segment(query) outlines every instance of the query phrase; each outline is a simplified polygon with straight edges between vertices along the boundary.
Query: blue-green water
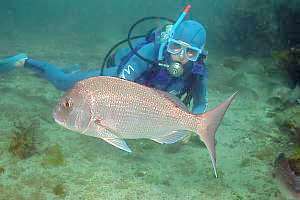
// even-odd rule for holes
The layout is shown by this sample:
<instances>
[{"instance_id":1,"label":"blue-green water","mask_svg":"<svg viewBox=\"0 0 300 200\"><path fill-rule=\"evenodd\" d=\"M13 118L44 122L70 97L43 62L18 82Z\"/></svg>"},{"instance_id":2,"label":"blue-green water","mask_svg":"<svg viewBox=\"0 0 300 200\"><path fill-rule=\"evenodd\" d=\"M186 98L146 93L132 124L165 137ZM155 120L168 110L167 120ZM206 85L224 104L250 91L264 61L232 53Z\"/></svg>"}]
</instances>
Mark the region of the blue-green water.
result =
<instances>
[{"instance_id":1,"label":"blue-green water","mask_svg":"<svg viewBox=\"0 0 300 200\"><path fill-rule=\"evenodd\" d=\"M0 57L23 52L34 58L44 60L65 67L78 64L84 69L94 69L100 65L107 51L118 41L126 37L129 27L138 19L148 16L161 16L177 19L185 3L192 3L191 17L201 22L207 30L207 42L206 47L209 52L207 63L209 70L209 109L213 108L237 90L242 91L226 114L216 136L217 167L220 178L215 179L207 150L195 135L188 142L169 145L161 145L149 140L127 140L133 151L132 155L125 153L100 140L64 129L52 120L52 111L59 98L63 93L54 88L50 83L28 70L18 69L0 75L0 200L43 199L129 199L279 199L289 199L288 195L283 192L274 176L273 162L280 151L289 152L292 145L287 134L282 134L269 113L274 109L267 101L269 97L284 95L290 92L285 80L271 56L270 45L279 50L281 44L268 37L271 33L277 35L274 15L274 5L280 1L257 1L256 7L247 7L246 1L227 1L221 2L214 0L200 1L115 1L88 1L20 0L2 1L0 9ZM255 9L266 13L257 19L266 20L265 34L254 34L251 41L248 35L233 35L247 32L252 33L248 26L234 24L235 14L253 13ZM160 20L145 24L136 30L136 35L161 24ZM29 134L28 138L15 138L22 133ZM28 144L26 152L21 148L17 147L24 143ZM269 41L265 43L259 42L255 45L259 51L255 51L253 41ZM238 18L240 23L251 23L243 18ZM235 30L238 26L242 30Z\"/></svg>"}]
</instances>

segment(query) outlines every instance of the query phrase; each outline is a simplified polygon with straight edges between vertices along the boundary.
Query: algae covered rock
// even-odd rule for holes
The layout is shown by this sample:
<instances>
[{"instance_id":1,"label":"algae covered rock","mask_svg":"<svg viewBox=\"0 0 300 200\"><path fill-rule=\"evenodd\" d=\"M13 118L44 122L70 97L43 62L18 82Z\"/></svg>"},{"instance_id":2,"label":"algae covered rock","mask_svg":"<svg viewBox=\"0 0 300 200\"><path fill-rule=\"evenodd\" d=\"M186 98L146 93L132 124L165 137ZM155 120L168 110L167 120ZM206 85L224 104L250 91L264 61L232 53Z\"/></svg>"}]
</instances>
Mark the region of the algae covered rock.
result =
<instances>
[{"instance_id":1,"label":"algae covered rock","mask_svg":"<svg viewBox=\"0 0 300 200\"><path fill-rule=\"evenodd\" d=\"M300 142L300 105L296 105L278 113L275 118L275 121L282 131L284 131L288 132L297 137L298 142Z\"/></svg>"},{"instance_id":2,"label":"algae covered rock","mask_svg":"<svg viewBox=\"0 0 300 200\"><path fill-rule=\"evenodd\" d=\"M289 112L288 108L294 107L299 105L300 93L300 88L298 87L294 89L290 89L290 88L283 86L279 86L281 87L274 87L272 91L270 92L269 97L267 100L267 103L275 108L274 110L280 111ZM298 108L293 108L294 110Z\"/></svg>"},{"instance_id":3,"label":"algae covered rock","mask_svg":"<svg viewBox=\"0 0 300 200\"><path fill-rule=\"evenodd\" d=\"M294 169L294 171L298 174L296 175L300 175L300 148L299 146L295 148L291 156L288 157L289 163L290 164L292 169Z\"/></svg>"},{"instance_id":4,"label":"algae covered rock","mask_svg":"<svg viewBox=\"0 0 300 200\"><path fill-rule=\"evenodd\" d=\"M232 7L228 10L226 23L224 23L224 36L227 40L229 47L236 48L232 50L236 50L246 55L250 54L248 53L255 54L266 53L275 46L279 46L278 33L278 25L276 17L276 9L272 0L264 0L266 1L254 0L250 1L246 0L242 0L232 3Z\"/></svg>"},{"instance_id":5,"label":"algae covered rock","mask_svg":"<svg viewBox=\"0 0 300 200\"><path fill-rule=\"evenodd\" d=\"M300 162L299 157L295 158L293 156L289 157L286 157L284 153L280 153L275 160L274 165L274 177L275 177L283 184L285 191L283 192L288 192L294 197L300 196L300 184L299 180L300 176L299 177L300 171ZM290 198L293 199L300 199L298 198Z\"/></svg>"},{"instance_id":6,"label":"algae covered rock","mask_svg":"<svg viewBox=\"0 0 300 200\"><path fill-rule=\"evenodd\" d=\"M53 193L57 196L61 197L62 198L66 196L66 191L64 190L66 190L64 185L63 184L60 184L56 185L53 189Z\"/></svg>"},{"instance_id":7,"label":"algae covered rock","mask_svg":"<svg viewBox=\"0 0 300 200\"><path fill-rule=\"evenodd\" d=\"M31 156L37 152L36 143L36 135L37 129L39 125L35 122L28 125L23 122L19 122L14 124L16 129L13 132L13 136L12 136L9 148L9 152L18 157L21 159L25 159Z\"/></svg>"}]
</instances>

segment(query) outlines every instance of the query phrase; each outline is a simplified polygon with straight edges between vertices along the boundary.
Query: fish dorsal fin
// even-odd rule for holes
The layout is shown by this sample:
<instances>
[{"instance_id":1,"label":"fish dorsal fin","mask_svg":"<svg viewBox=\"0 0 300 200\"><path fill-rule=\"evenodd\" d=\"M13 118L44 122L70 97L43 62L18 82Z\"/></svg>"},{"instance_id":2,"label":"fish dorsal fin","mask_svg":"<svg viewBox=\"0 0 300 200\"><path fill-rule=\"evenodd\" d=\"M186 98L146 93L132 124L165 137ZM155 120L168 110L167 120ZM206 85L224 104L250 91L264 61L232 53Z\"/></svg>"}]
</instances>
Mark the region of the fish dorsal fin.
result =
<instances>
[{"instance_id":1,"label":"fish dorsal fin","mask_svg":"<svg viewBox=\"0 0 300 200\"><path fill-rule=\"evenodd\" d=\"M187 112L190 112L187 106L176 96L167 92L159 90L155 90L158 91L156 92L163 96L170 101L183 110Z\"/></svg>"},{"instance_id":2,"label":"fish dorsal fin","mask_svg":"<svg viewBox=\"0 0 300 200\"><path fill-rule=\"evenodd\" d=\"M159 143L164 144L171 144L183 139L184 138L189 134L189 132L184 130L174 130L176 131L172 131L170 134L154 138L151 138L151 140L152 140Z\"/></svg>"}]
</instances>

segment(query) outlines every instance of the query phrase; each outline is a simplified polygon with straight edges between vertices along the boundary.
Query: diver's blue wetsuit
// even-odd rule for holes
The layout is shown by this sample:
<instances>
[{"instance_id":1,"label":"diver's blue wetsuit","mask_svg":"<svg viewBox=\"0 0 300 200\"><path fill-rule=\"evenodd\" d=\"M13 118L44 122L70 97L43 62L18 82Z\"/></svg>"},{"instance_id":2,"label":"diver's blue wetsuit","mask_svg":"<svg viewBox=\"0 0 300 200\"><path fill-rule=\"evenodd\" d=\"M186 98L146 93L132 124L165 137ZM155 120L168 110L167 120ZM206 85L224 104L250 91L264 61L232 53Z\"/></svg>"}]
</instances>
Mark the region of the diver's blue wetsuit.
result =
<instances>
[{"instance_id":1,"label":"diver's blue wetsuit","mask_svg":"<svg viewBox=\"0 0 300 200\"><path fill-rule=\"evenodd\" d=\"M46 62L35 60L28 58L30 59L26 59L24 67L32 70L35 71L44 78L50 81L57 89L65 91L69 89L74 86L75 83L81 80L91 77L95 76L99 76L100 73L100 69L87 71L79 71L79 70L68 72L64 71L62 68L52 64L50 64Z\"/></svg>"},{"instance_id":2,"label":"diver's blue wetsuit","mask_svg":"<svg viewBox=\"0 0 300 200\"><path fill-rule=\"evenodd\" d=\"M126 58L127 53L130 53L128 49L124 49L123 51L118 52L115 56L115 65L120 66L117 70L117 73L113 72L112 76L113 75L145 85L156 88L160 90L166 91L177 96L180 96L187 92L191 92L193 99L193 107L192 112L196 114L204 112L207 106L208 101L207 100L207 70L203 61L203 57L197 62L189 62L184 65L184 73L179 77L172 77L166 69L162 67L157 66L153 66L147 63L134 55L124 62L122 59ZM156 42L152 42L143 46L138 52L141 55L151 60L157 59L157 54L159 46ZM145 43L143 39L136 44L136 46L141 43ZM166 53L165 57L169 60L169 54ZM103 74L108 74L107 72Z\"/></svg>"},{"instance_id":3,"label":"diver's blue wetsuit","mask_svg":"<svg viewBox=\"0 0 300 200\"><path fill-rule=\"evenodd\" d=\"M180 96L189 91L193 99L193 105L192 112L196 114L204 112L207 106L207 71L203 61L203 55L195 62L190 61L185 64L183 74L178 77L171 76L167 70L163 67L155 66L144 61L132 53L129 48L124 48L118 50L113 57L111 67L104 68L102 76L113 76L122 78L162 90L178 96ZM35 60L27 58L24 66L37 72L52 83L57 88L60 90L68 90L78 81L91 77L100 75L100 69L84 71L65 72L62 68L45 62ZM139 54L148 59L153 60L157 60L158 51L160 44L155 36L153 40L153 35L158 34L155 30L150 38L142 38L135 42L134 47ZM164 55L166 60L171 60L170 55L165 51Z\"/></svg>"}]
</instances>

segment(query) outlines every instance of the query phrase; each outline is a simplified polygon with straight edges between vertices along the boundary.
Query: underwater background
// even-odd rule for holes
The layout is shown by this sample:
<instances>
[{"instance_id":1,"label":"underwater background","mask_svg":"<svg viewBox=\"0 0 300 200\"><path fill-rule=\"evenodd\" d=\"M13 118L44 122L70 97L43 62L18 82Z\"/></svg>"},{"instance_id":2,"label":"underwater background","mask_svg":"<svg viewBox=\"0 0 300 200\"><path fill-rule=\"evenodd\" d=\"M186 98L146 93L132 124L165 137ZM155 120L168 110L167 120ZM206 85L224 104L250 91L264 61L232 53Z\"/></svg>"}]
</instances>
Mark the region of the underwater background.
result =
<instances>
[{"instance_id":1,"label":"underwater background","mask_svg":"<svg viewBox=\"0 0 300 200\"><path fill-rule=\"evenodd\" d=\"M52 110L63 93L57 90L48 82L29 70L18 69L0 74L0 200L79 199L87 200L100 199L181 199L228 199L232 200L249 199L297 199L296 183L286 186L286 179L279 178L285 173L276 160L280 152L284 153L289 161L293 161L293 172L300 172L300 89L293 74L299 73L299 55L290 49L299 48L299 22L295 16L300 16L299 1L270 0L184 1L166 0L162 1L114 0L107 1L51 0L0 0L0 56L3 57L20 53L24 53L33 58L47 61L67 69L79 64L83 70L99 68L108 50L116 43L125 38L131 25L140 18L150 16L162 16L176 20L185 5L192 4L190 17L201 22L207 30L207 39L206 48L208 52L209 89L208 96L210 109L222 102L236 90L241 91L227 112L216 136L217 169L219 177L215 179L207 150L196 135L188 141L169 145L161 145L149 140L126 140L134 152L129 155L102 141L67 130L56 124L52 118ZM145 34L145 30L164 24L164 21L155 20L144 23L133 34Z\"/></svg>"}]
</instances>

